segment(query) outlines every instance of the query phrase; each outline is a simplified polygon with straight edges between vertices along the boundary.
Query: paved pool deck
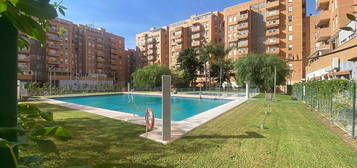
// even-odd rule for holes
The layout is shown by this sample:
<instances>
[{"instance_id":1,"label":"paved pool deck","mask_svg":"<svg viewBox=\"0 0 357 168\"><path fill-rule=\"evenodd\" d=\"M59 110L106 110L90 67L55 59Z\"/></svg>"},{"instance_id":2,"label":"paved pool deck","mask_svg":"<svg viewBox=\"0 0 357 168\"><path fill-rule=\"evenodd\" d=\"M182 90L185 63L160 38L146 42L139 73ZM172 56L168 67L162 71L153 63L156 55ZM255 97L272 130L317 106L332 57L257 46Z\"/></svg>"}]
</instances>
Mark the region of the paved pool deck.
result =
<instances>
[{"instance_id":1,"label":"paved pool deck","mask_svg":"<svg viewBox=\"0 0 357 168\"><path fill-rule=\"evenodd\" d=\"M199 98L228 99L232 101L204 112L200 113L196 115L181 121L171 121L171 139L167 141L162 141L162 120L155 117L155 128L151 131L140 135L141 137L155 141L163 144L167 144L183 136L194 129L207 122L215 118L247 101L248 99L244 97L236 97L214 96L186 95L185 94L174 94L173 97L180 97ZM88 106L80 105L52 99L43 97L41 98L35 98L35 100L40 101L51 104L69 108L86 112L103 116L110 118L128 122L145 126L146 125L145 118L134 114L127 113L110 110ZM123 94L131 94L152 95L156 95L160 96L162 94L156 93L137 93L120 93Z\"/></svg>"}]
</instances>

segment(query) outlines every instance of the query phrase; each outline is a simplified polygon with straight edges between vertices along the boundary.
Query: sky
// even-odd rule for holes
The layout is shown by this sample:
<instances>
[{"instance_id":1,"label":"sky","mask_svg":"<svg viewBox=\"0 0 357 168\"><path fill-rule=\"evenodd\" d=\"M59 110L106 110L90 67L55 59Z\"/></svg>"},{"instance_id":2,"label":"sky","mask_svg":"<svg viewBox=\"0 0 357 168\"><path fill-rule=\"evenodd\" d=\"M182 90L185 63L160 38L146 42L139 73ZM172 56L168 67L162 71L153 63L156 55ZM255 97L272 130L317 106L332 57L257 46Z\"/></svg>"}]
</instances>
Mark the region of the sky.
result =
<instances>
[{"instance_id":1,"label":"sky","mask_svg":"<svg viewBox=\"0 0 357 168\"><path fill-rule=\"evenodd\" d=\"M88 24L98 28L101 27L105 28L107 31L123 37L125 38L126 48L135 48L135 35L148 30L152 27L161 27L185 19L194 14L199 14L216 10L220 11L227 7L235 5L243 2L247 2L249 0L64 0L63 5L67 8L65 16L60 16L61 18L72 21L76 24ZM307 14L315 14L315 0L307 0Z\"/></svg>"}]
</instances>

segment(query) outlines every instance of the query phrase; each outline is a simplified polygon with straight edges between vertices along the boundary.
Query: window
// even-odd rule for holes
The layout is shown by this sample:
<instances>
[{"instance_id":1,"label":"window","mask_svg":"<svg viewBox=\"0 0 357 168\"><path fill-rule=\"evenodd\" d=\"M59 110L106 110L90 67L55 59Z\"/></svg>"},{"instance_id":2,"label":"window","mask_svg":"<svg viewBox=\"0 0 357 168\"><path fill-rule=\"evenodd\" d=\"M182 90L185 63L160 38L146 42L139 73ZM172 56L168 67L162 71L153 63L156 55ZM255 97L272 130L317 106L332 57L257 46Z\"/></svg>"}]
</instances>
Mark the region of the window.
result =
<instances>
[{"instance_id":1,"label":"window","mask_svg":"<svg viewBox=\"0 0 357 168\"><path fill-rule=\"evenodd\" d=\"M293 2L291 1L293 0L288 0L289 3Z\"/></svg>"},{"instance_id":2,"label":"window","mask_svg":"<svg viewBox=\"0 0 357 168\"><path fill-rule=\"evenodd\" d=\"M294 60L294 58L293 54L288 54L288 60L291 60L289 61Z\"/></svg>"},{"instance_id":3,"label":"window","mask_svg":"<svg viewBox=\"0 0 357 168\"><path fill-rule=\"evenodd\" d=\"M293 35L289 35L288 38L289 41L292 41L293 39Z\"/></svg>"},{"instance_id":4,"label":"window","mask_svg":"<svg viewBox=\"0 0 357 168\"><path fill-rule=\"evenodd\" d=\"M293 7L291 6L288 7L288 12L292 12L293 11Z\"/></svg>"},{"instance_id":5,"label":"window","mask_svg":"<svg viewBox=\"0 0 357 168\"><path fill-rule=\"evenodd\" d=\"M291 22L293 21L293 17L292 16L288 16L288 21Z\"/></svg>"},{"instance_id":6,"label":"window","mask_svg":"<svg viewBox=\"0 0 357 168\"><path fill-rule=\"evenodd\" d=\"M288 50L292 50L293 49L293 45L291 44L289 45L288 46Z\"/></svg>"},{"instance_id":7,"label":"window","mask_svg":"<svg viewBox=\"0 0 357 168\"><path fill-rule=\"evenodd\" d=\"M293 31L293 26L289 25L291 26L288 26L288 31L291 31L289 32Z\"/></svg>"}]
</instances>

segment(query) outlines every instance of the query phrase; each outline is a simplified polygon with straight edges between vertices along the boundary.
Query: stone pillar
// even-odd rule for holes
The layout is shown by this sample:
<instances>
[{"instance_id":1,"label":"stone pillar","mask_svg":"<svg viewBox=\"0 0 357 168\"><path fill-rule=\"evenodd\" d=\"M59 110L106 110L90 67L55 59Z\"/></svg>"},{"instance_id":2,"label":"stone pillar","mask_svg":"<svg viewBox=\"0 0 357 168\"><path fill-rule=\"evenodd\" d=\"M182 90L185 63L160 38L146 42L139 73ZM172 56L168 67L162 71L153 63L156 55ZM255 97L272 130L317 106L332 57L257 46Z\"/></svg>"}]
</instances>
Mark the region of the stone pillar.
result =
<instances>
[{"instance_id":1,"label":"stone pillar","mask_svg":"<svg viewBox=\"0 0 357 168\"><path fill-rule=\"evenodd\" d=\"M130 83L128 83L128 85L127 90L128 88L127 92L130 92Z\"/></svg>"},{"instance_id":2,"label":"stone pillar","mask_svg":"<svg viewBox=\"0 0 357 168\"><path fill-rule=\"evenodd\" d=\"M162 78L162 140L165 141L170 140L171 136L171 94L170 90L171 88L171 76L167 75L163 75Z\"/></svg>"},{"instance_id":3,"label":"stone pillar","mask_svg":"<svg viewBox=\"0 0 357 168\"><path fill-rule=\"evenodd\" d=\"M249 81L245 81L246 87L246 98L249 99L250 97L250 96L249 93L250 95L249 90L250 87L249 86Z\"/></svg>"}]
</instances>

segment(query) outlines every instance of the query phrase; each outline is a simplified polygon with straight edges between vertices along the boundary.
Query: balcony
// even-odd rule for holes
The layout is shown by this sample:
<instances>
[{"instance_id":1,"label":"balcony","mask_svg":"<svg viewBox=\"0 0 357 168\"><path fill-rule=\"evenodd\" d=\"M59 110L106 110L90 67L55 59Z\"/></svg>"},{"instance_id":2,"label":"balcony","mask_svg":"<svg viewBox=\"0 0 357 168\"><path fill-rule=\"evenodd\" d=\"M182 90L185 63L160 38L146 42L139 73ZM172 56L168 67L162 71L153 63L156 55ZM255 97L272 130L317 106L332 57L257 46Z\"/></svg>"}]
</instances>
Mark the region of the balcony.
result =
<instances>
[{"instance_id":1,"label":"balcony","mask_svg":"<svg viewBox=\"0 0 357 168\"><path fill-rule=\"evenodd\" d=\"M53 56L57 57L61 55L60 54L59 52L47 52L48 57L49 56Z\"/></svg>"},{"instance_id":2,"label":"balcony","mask_svg":"<svg viewBox=\"0 0 357 168\"><path fill-rule=\"evenodd\" d=\"M274 0L276 1L268 1L267 6L266 4L266 9L269 10L270 9L274 9L279 8L279 0Z\"/></svg>"},{"instance_id":3,"label":"balcony","mask_svg":"<svg viewBox=\"0 0 357 168\"><path fill-rule=\"evenodd\" d=\"M104 57L105 53L104 55L104 52L96 52L96 56L103 57Z\"/></svg>"},{"instance_id":4,"label":"balcony","mask_svg":"<svg viewBox=\"0 0 357 168\"><path fill-rule=\"evenodd\" d=\"M317 37L318 35L317 41L319 42L328 40L330 37L330 28L326 27L328 28L322 28L318 29L318 30Z\"/></svg>"},{"instance_id":5,"label":"balcony","mask_svg":"<svg viewBox=\"0 0 357 168\"><path fill-rule=\"evenodd\" d=\"M18 61L21 62L29 62L30 61L30 57L28 56L22 55L18 55Z\"/></svg>"},{"instance_id":6,"label":"balcony","mask_svg":"<svg viewBox=\"0 0 357 168\"><path fill-rule=\"evenodd\" d=\"M192 32L197 32L201 31L201 26L197 25L199 26L193 26L192 28Z\"/></svg>"},{"instance_id":7,"label":"balcony","mask_svg":"<svg viewBox=\"0 0 357 168\"><path fill-rule=\"evenodd\" d=\"M266 27L269 28L275 27L279 26L280 22L279 19L273 19L266 22Z\"/></svg>"},{"instance_id":8,"label":"balcony","mask_svg":"<svg viewBox=\"0 0 357 168\"><path fill-rule=\"evenodd\" d=\"M316 9L319 10L328 10L329 6L329 1L331 0L316 0Z\"/></svg>"},{"instance_id":9,"label":"balcony","mask_svg":"<svg viewBox=\"0 0 357 168\"><path fill-rule=\"evenodd\" d=\"M192 39L198 39L202 37L200 33L197 33L192 35Z\"/></svg>"},{"instance_id":10,"label":"balcony","mask_svg":"<svg viewBox=\"0 0 357 168\"><path fill-rule=\"evenodd\" d=\"M104 67L104 65L100 63L98 64L96 64L96 68L99 69L103 69Z\"/></svg>"},{"instance_id":11,"label":"balcony","mask_svg":"<svg viewBox=\"0 0 357 168\"><path fill-rule=\"evenodd\" d=\"M103 58L99 57L97 57L96 61L99 63L104 63L105 61Z\"/></svg>"},{"instance_id":12,"label":"balcony","mask_svg":"<svg viewBox=\"0 0 357 168\"><path fill-rule=\"evenodd\" d=\"M240 34L238 32L238 39L244 39L248 38L248 33Z\"/></svg>"},{"instance_id":13,"label":"balcony","mask_svg":"<svg viewBox=\"0 0 357 168\"><path fill-rule=\"evenodd\" d=\"M248 23L247 22L245 23L241 24L243 23L239 24L238 29L239 30L244 29L248 29L249 27Z\"/></svg>"},{"instance_id":14,"label":"balcony","mask_svg":"<svg viewBox=\"0 0 357 168\"><path fill-rule=\"evenodd\" d=\"M238 46L239 48L244 47L248 47L248 41L244 42L238 42Z\"/></svg>"},{"instance_id":15,"label":"balcony","mask_svg":"<svg viewBox=\"0 0 357 168\"><path fill-rule=\"evenodd\" d=\"M248 20L248 13L244 14L240 14L238 20L238 22L244 21Z\"/></svg>"},{"instance_id":16,"label":"balcony","mask_svg":"<svg viewBox=\"0 0 357 168\"><path fill-rule=\"evenodd\" d=\"M156 46L152 44L148 45L149 50L150 49L152 49Z\"/></svg>"},{"instance_id":17,"label":"balcony","mask_svg":"<svg viewBox=\"0 0 357 168\"><path fill-rule=\"evenodd\" d=\"M146 41L151 44L152 43L154 42L154 39L152 38L150 38Z\"/></svg>"},{"instance_id":18,"label":"balcony","mask_svg":"<svg viewBox=\"0 0 357 168\"><path fill-rule=\"evenodd\" d=\"M279 10L273 10L271 11L267 11L267 18L279 18L280 13Z\"/></svg>"},{"instance_id":19,"label":"balcony","mask_svg":"<svg viewBox=\"0 0 357 168\"><path fill-rule=\"evenodd\" d=\"M178 39L176 39L175 42L180 44L181 42L182 44L182 39L180 38Z\"/></svg>"},{"instance_id":20,"label":"balcony","mask_svg":"<svg viewBox=\"0 0 357 168\"><path fill-rule=\"evenodd\" d=\"M330 11L325 11L321 12L319 15L318 13L317 24L316 26L319 27L325 26L325 27L329 25L330 17Z\"/></svg>"},{"instance_id":21,"label":"balcony","mask_svg":"<svg viewBox=\"0 0 357 168\"><path fill-rule=\"evenodd\" d=\"M61 47L55 44L50 44L49 42L47 46L50 48L55 49L59 49Z\"/></svg>"},{"instance_id":22,"label":"balcony","mask_svg":"<svg viewBox=\"0 0 357 168\"><path fill-rule=\"evenodd\" d=\"M155 52L151 49L149 49L148 52L149 55L153 54Z\"/></svg>"},{"instance_id":23,"label":"balcony","mask_svg":"<svg viewBox=\"0 0 357 168\"><path fill-rule=\"evenodd\" d=\"M102 50L103 49L104 49L103 45L96 45L96 49Z\"/></svg>"},{"instance_id":24,"label":"balcony","mask_svg":"<svg viewBox=\"0 0 357 168\"><path fill-rule=\"evenodd\" d=\"M280 43L279 39L277 38L273 38L275 39L268 39L265 41L265 45L279 45Z\"/></svg>"},{"instance_id":25,"label":"balcony","mask_svg":"<svg viewBox=\"0 0 357 168\"><path fill-rule=\"evenodd\" d=\"M266 31L266 36L268 37L275 36L280 34L279 29L270 29Z\"/></svg>"},{"instance_id":26,"label":"balcony","mask_svg":"<svg viewBox=\"0 0 357 168\"><path fill-rule=\"evenodd\" d=\"M60 64L60 62L58 60L54 59L49 59L48 62L48 64Z\"/></svg>"},{"instance_id":27,"label":"balcony","mask_svg":"<svg viewBox=\"0 0 357 168\"><path fill-rule=\"evenodd\" d=\"M267 48L266 53L269 54L277 54L278 55L280 53L279 48L275 47L277 48Z\"/></svg>"},{"instance_id":28,"label":"balcony","mask_svg":"<svg viewBox=\"0 0 357 168\"><path fill-rule=\"evenodd\" d=\"M192 44L192 47L196 47L201 45L201 42L199 41L194 41L190 44Z\"/></svg>"}]
</instances>

